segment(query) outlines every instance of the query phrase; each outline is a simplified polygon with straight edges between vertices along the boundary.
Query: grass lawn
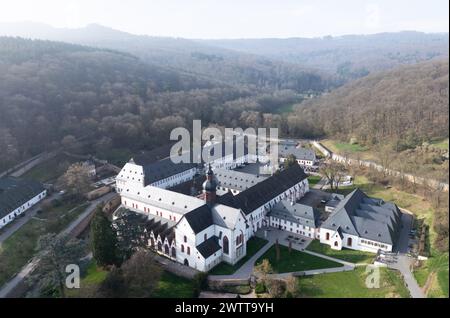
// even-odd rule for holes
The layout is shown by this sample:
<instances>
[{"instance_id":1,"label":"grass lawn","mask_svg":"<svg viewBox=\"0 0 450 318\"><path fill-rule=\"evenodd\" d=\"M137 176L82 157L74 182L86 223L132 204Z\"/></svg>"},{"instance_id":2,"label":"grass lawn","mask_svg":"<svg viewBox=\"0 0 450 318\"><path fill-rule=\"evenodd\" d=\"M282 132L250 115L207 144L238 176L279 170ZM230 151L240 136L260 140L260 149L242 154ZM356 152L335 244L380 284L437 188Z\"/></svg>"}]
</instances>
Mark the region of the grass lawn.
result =
<instances>
[{"instance_id":1,"label":"grass lawn","mask_svg":"<svg viewBox=\"0 0 450 318\"><path fill-rule=\"evenodd\" d=\"M369 147L362 146L358 144L352 144L329 139L325 139L320 141L324 146L333 152L337 154L344 155L346 154L350 156L357 157L360 159L365 160L377 161L376 154L370 151Z\"/></svg>"},{"instance_id":2,"label":"grass lawn","mask_svg":"<svg viewBox=\"0 0 450 318\"><path fill-rule=\"evenodd\" d=\"M66 296L72 298L80 298L91 297L94 291L96 291L100 284L104 281L108 274L108 271L101 268L97 266L96 262L92 259L89 264L84 275L81 279L80 284L80 289L66 289Z\"/></svg>"},{"instance_id":3,"label":"grass lawn","mask_svg":"<svg viewBox=\"0 0 450 318\"><path fill-rule=\"evenodd\" d=\"M275 273L284 273L319 269L330 268L334 268L343 266L343 264L332 261L319 257L315 256L299 251L292 249L291 253L289 253L289 248L283 245L279 245L280 251L280 261L276 261L276 249L274 244L271 248L256 261L256 265L260 264L264 259L268 259Z\"/></svg>"},{"instance_id":4,"label":"grass lawn","mask_svg":"<svg viewBox=\"0 0 450 318\"><path fill-rule=\"evenodd\" d=\"M282 114L289 113L293 112L293 108L294 104L287 104L283 106L276 109L275 113L278 114Z\"/></svg>"},{"instance_id":5,"label":"grass lawn","mask_svg":"<svg viewBox=\"0 0 450 318\"><path fill-rule=\"evenodd\" d=\"M317 184L321 179L321 177L319 176L309 176L308 178L309 186L311 187Z\"/></svg>"},{"instance_id":6,"label":"grass lawn","mask_svg":"<svg viewBox=\"0 0 450 318\"><path fill-rule=\"evenodd\" d=\"M36 166L24 174L22 178L30 179L45 183L54 181L64 173L70 165L81 160L79 160L62 154L59 154L54 157Z\"/></svg>"},{"instance_id":7,"label":"grass lawn","mask_svg":"<svg viewBox=\"0 0 450 318\"><path fill-rule=\"evenodd\" d=\"M380 288L367 288L365 282L368 274L365 273L365 267L357 267L355 270L346 272L330 273L304 277L299 277L299 289L301 297L318 298L406 298L410 297L408 292L398 272L385 268L380 268Z\"/></svg>"},{"instance_id":8,"label":"grass lawn","mask_svg":"<svg viewBox=\"0 0 450 318\"><path fill-rule=\"evenodd\" d=\"M431 142L431 145L437 148L445 150L449 150L449 140L448 138L443 140L437 141L435 141Z\"/></svg>"},{"instance_id":9,"label":"grass lawn","mask_svg":"<svg viewBox=\"0 0 450 318\"><path fill-rule=\"evenodd\" d=\"M190 280L165 271L163 273L156 289L154 292L153 298L190 298L194 297L194 286L192 281Z\"/></svg>"},{"instance_id":10,"label":"grass lawn","mask_svg":"<svg viewBox=\"0 0 450 318\"><path fill-rule=\"evenodd\" d=\"M333 257L341 260L346 261L353 263L362 263L369 264L373 263L373 261L376 255L372 253L347 249L344 249L340 251L335 250L331 249L328 245L322 244L317 240L313 240L307 248L307 250L326 255L327 256Z\"/></svg>"},{"instance_id":11,"label":"grass lawn","mask_svg":"<svg viewBox=\"0 0 450 318\"><path fill-rule=\"evenodd\" d=\"M111 163L120 167L127 163L133 155L134 153L127 149L112 148L110 149L102 152L98 152L94 155L97 155L95 156L101 159L106 160Z\"/></svg>"},{"instance_id":12,"label":"grass lawn","mask_svg":"<svg viewBox=\"0 0 450 318\"><path fill-rule=\"evenodd\" d=\"M356 143L354 144L343 142L331 140L324 140L322 141L321 141L324 145L332 151L336 153L348 152L351 153L364 152L368 150L368 148L360 145Z\"/></svg>"},{"instance_id":13,"label":"grass lawn","mask_svg":"<svg viewBox=\"0 0 450 318\"><path fill-rule=\"evenodd\" d=\"M37 219L32 219L24 225L6 240L3 243L0 247L0 286L8 280L22 268L34 255L38 238L42 235L48 233L58 233L64 229L71 222L85 210L86 204L77 207L73 204L66 204L61 206L52 208L37 215Z\"/></svg>"},{"instance_id":14,"label":"grass lawn","mask_svg":"<svg viewBox=\"0 0 450 318\"><path fill-rule=\"evenodd\" d=\"M414 275L420 287L424 287L426 284L428 279L430 279L429 286L426 292L428 297L433 298L443 298L441 297L449 298L449 253L443 253L441 254L435 255L428 260L418 269L414 271Z\"/></svg>"},{"instance_id":15,"label":"grass lawn","mask_svg":"<svg viewBox=\"0 0 450 318\"><path fill-rule=\"evenodd\" d=\"M220 263L209 272L210 275L230 275L234 273L245 263L254 255L264 246L269 242L263 238L253 237L248 240L247 245L247 251L246 256L237 263L235 265L231 265L226 263Z\"/></svg>"}]
</instances>

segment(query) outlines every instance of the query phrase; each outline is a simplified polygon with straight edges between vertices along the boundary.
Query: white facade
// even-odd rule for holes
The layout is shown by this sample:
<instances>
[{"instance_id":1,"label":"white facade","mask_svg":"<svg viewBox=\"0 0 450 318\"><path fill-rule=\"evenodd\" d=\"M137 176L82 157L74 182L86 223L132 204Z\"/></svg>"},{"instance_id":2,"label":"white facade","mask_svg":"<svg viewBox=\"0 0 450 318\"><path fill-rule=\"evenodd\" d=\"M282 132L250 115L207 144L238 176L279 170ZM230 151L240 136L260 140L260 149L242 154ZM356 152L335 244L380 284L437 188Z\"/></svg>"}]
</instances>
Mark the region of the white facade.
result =
<instances>
[{"instance_id":1,"label":"white facade","mask_svg":"<svg viewBox=\"0 0 450 318\"><path fill-rule=\"evenodd\" d=\"M321 228L320 231L320 243L328 245L335 250L341 250L344 248L375 253L379 250L382 250L387 252L391 252L393 247L392 245L371 240L364 239L354 235L350 235L346 233L339 234L337 231Z\"/></svg>"},{"instance_id":2,"label":"white facade","mask_svg":"<svg viewBox=\"0 0 450 318\"><path fill-rule=\"evenodd\" d=\"M40 193L22 205L18 207L13 211L7 215L0 219L0 228L4 227L5 226L11 222L17 217L18 217L34 206L36 204L45 198L47 194L47 190L45 190Z\"/></svg>"}]
</instances>

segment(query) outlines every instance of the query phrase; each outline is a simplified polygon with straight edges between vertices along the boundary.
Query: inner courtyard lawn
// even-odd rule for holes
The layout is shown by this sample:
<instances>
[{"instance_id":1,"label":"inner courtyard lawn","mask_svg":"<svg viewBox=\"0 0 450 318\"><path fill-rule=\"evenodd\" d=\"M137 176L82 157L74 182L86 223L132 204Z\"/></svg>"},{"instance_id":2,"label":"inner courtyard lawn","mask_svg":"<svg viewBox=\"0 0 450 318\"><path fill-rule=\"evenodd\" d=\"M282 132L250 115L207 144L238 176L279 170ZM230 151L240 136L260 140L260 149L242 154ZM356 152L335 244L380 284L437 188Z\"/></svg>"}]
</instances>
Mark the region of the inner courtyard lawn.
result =
<instances>
[{"instance_id":1,"label":"inner courtyard lawn","mask_svg":"<svg viewBox=\"0 0 450 318\"><path fill-rule=\"evenodd\" d=\"M248 240L247 245L247 251L246 256L237 263L235 265L231 265L223 262L219 264L210 271L209 274L214 275L230 275L234 273L245 263L263 247L269 242L264 239L257 237L253 237Z\"/></svg>"},{"instance_id":2,"label":"inner courtyard lawn","mask_svg":"<svg viewBox=\"0 0 450 318\"><path fill-rule=\"evenodd\" d=\"M307 248L307 250L318 253L345 261L353 263L360 263L369 264L373 263L374 259L376 255L372 253L362 251L358 251L347 249L339 250L341 251L331 249L328 245L322 244L317 240L313 240Z\"/></svg>"},{"instance_id":3,"label":"inner courtyard lawn","mask_svg":"<svg viewBox=\"0 0 450 318\"><path fill-rule=\"evenodd\" d=\"M385 268L380 268L380 279L379 288L368 288L365 283L369 273L365 273L366 267L358 267L354 270L345 272L331 273L302 277L298 278L300 297L316 298L410 298L409 292L405 286L398 272Z\"/></svg>"},{"instance_id":4,"label":"inner courtyard lawn","mask_svg":"<svg viewBox=\"0 0 450 318\"><path fill-rule=\"evenodd\" d=\"M280 255L279 261L277 261L276 252L276 246L274 245L256 261L256 265L260 264L265 258L269 261L275 273L284 273L301 271L340 267L344 266L343 264L295 250L293 248L289 253L289 248L285 246L279 245Z\"/></svg>"}]
</instances>

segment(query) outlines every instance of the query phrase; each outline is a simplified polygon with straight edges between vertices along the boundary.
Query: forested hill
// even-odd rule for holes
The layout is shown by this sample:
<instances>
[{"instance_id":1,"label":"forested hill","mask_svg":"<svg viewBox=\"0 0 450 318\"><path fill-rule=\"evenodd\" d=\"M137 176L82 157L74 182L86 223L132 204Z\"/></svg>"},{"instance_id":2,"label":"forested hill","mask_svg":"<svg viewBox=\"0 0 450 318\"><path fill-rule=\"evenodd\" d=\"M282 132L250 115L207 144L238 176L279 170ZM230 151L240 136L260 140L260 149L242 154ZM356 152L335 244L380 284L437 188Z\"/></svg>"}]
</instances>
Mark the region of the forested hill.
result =
<instances>
[{"instance_id":1,"label":"forested hill","mask_svg":"<svg viewBox=\"0 0 450 318\"><path fill-rule=\"evenodd\" d=\"M59 41L115 50L130 53L147 63L186 72L198 78L205 78L211 81L217 81L227 84L237 85L251 89L273 90L284 89L290 89L299 93L310 92L320 92L337 86L341 84L336 77L328 75L326 72L313 69L297 64L284 62L261 56L224 49L186 39L179 38L157 37L131 34L94 24L78 29L60 29L37 23L0 23L0 35L18 36L28 38Z\"/></svg>"},{"instance_id":2,"label":"forested hill","mask_svg":"<svg viewBox=\"0 0 450 318\"><path fill-rule=\"evenodd\" d=\"M370 73L386 70L402 65L415 64L419 62L441 57L448 57L449 51L449 33L431 34L409 31L411 32L384 33L369 35L351 35L335 37L311 38L265 39L208 40L200 40L199 43L242 52L255 54L287 62L323 70L347 80L364 76Z\"/></svg>"},{"instance_id":3,"label":"forested hill","mask_svg":"<svg viewBox=\"0 0 450 318\"><path fill-rule=\"evenodd\" d=\"M328 94L316 99L308 101L296 106L296 112L291 118L300 118L306 122L314 123L315 134L341 138L348 140L353 137L360 143L369 145L377 143L393 143L399 152L404 148L413 148L425 141L436 139L448 138L449 109L448 105L449 89L449 64L448 59L438 61L426 62L415 65L401 67L391 71L370 75L364 78L350 83Z\"/></svg>"},{"instance_id":4,"label":"forested hill","mask_svg":"<svg viewBox=\"0 0 450 318\"><path fill-rule=\"evenodd\" d=\"M192 119L201 119L205 126L212 122L229 127L239 126L259 117L255 115L259 112L267 112L287 104L292 104L301 99L294 91L265 92L193 76L182 71L148 64L130 54L57 42L0 37L0 150L0 170L45 150L73 144L80 139L91 142L91 152L121 148L131 151L150 148L167 143L172 129L179 126L192 127Z\"/></svg>"}]
</instances>

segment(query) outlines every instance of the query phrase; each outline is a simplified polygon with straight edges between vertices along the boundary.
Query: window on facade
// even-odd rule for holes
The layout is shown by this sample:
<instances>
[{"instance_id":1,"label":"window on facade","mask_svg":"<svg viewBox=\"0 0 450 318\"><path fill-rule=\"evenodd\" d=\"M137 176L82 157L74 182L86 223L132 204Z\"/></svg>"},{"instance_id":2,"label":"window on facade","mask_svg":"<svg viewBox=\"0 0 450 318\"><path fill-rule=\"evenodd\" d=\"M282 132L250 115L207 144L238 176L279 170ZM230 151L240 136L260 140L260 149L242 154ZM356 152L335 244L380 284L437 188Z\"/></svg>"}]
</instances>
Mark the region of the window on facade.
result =
<instances>
[{"instance_id":1,"label":"window on facade","mask_svg":"<svg viewBox=\"0 0 450 318\"><path fill-rule=\"evenodd\" d=\"M187 237L185 235L184 237L184 241L186 244L187 240Z\"/></svg>"},{"instance_id":2,"label":"window on facade","mask_svg":"<svg viewBox=\"0 0 450 318\"><path fill-rule=\"evenodd\" d=\"M207 233L205 233L204 236L204 241L208 240L207 239Z\"/></svg>"},{"instance_id":3,"label":"window on facade","mask_svg":"<svg viewBox=\"0 0 450 318\"><path fill-rule=\"evenodd\" d=\"M223 253L228 255L229 253L229 241L227 237L228 236L224 236L223 241Z\"/></svg>"},{"instance_id":4,"label":"window on facade","mask_svg":"<svg viewBox=\"0 0 450 318\"><path fill-rule=\"evenodd\" d=\"M352 246L352 238L349 237L347 240L347 244L348 246Z\"/></svg>"},{"instance_id":5,"label":"window on facade","mask_svg":"<svg viewBox=\"0 0 450 318\"><path fill-rule=\"evenodd\" d=\"M330 238L330 234L328 233L326 233L326 240L329 240Z\"/></svg>"},{"instance_id":6,"label":"window on facade","mask_svg":"<svg viewBox=\"0 0 450 318\"><path fill-rule=\"evenodd\" d=\"M188 245L187 250L187 254L190 255L190 248Z\"/></svg>"}]
</instances>

